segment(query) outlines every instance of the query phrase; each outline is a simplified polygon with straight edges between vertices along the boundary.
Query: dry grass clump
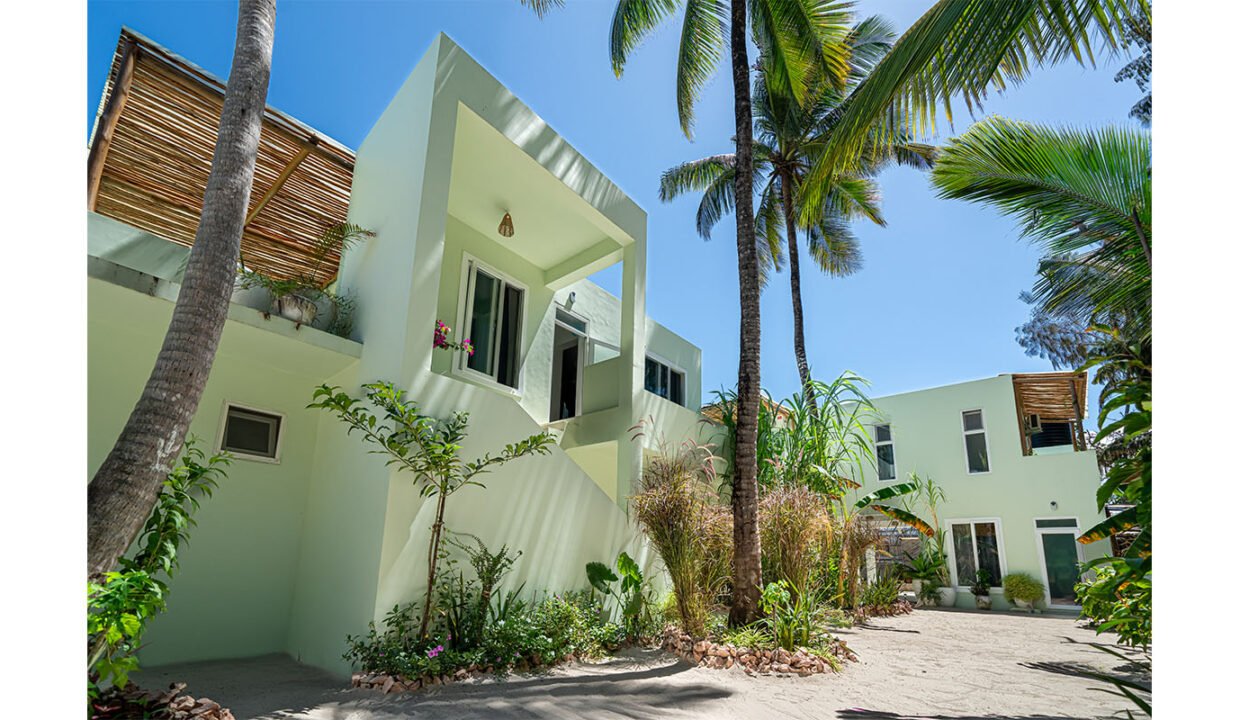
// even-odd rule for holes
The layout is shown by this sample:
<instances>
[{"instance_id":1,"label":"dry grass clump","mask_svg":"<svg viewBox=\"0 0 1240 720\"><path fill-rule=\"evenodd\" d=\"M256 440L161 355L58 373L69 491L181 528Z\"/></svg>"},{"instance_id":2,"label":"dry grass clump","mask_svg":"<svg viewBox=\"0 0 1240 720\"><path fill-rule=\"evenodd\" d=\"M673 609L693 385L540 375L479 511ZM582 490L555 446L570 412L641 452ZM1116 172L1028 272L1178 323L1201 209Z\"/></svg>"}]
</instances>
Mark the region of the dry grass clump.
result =
<instances>
[{"instance_id":1,"label":"dry grass clump","mask_svg":"<svg viewBox=\"0 0 1240 720\"><path fill-rule=\"evenodd\" d=\"M778 487L764 492L760 498L758 521L761 541L764 582L787 581L795 593L813 591L824 564L829 556L821 553L833 529L831 507L823 496L805 487Z\"/></svg>"},{"instance_id":2,"label":"dry grass clump","mask_svg":"<svg viewBox=\"0 0 1240 720\"><path fill-rule=\"evenodd\" d=\"M664 446L649 455L636 492L630 499L630 508L635 518L655 547L668 571L674 590L676 610L684 630L696 636L704 634L711 606L730 573L731 539L731 515L713 501L714 457L707 447L690 442L674 448ZM726 546L726 556L720 551Z\"/></svg>"},{"instance_id":3,"label":"dry grass clump","mask_svg":"<svg viewBox=\"0 0 1240 720\"><path fill-rule=\"evenodd\" d=\"M823 536L821 549L824 558L830 558L834 567L833 577L835 598L839 607L856 608L856 602L865 565L866 550L879 544L882 539L876 526L866 520L858 513L841 512L831 525L830 531Z\"/></svg>"}]
</instances>

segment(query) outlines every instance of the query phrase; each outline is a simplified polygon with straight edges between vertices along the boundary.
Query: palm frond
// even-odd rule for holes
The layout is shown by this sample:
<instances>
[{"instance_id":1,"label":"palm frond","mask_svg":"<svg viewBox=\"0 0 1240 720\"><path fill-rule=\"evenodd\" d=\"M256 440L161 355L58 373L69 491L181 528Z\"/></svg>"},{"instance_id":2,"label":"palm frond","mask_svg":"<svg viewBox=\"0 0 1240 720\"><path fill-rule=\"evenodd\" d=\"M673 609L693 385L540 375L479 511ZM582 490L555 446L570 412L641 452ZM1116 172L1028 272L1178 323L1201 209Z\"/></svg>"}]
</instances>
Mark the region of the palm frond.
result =
<instances>
[{"instance_id":1,"label":"palm frond","mask_svg":"<svg viewBox=\"0 0 1240 720\"><path fill-rule=\"evenodd\" d=\"M812 177L831 175L859 153L866 137L876 124L883 124L892 108L900 109L908 131L921 135L934 129L936 109L942 104L947 120L952 120L951 99L960 96L971 111L982 102L988 91L1021 82L1034 67L1055 64L1071 58L1083 64L1094 62L1094 46L1118 49L1124 20L1149 15L1149 0L940 0L918 19L851 94L827 148L810 173ZM823 199L811 194L806 201L814 206ZM888 132L898 129L888 125Z\"/></svg>"},{"instance_id":2,"label":"palm frond","mask_svg":"<svg viewBox=\"0 0 1240 720\"><path fill-rule=\"evenodd\" d=\"M565 0L520 0L521 4L530 9L541 19L545 17L553 8L557 8L564 7Z\"/></svg>"},{"instance_id":3,"label":"palm frond","mask_svg":"<svg viewBox=\"0 0 1240 720\"><path fill-rule=\"evenodd\" d=\"M703 88L717 69L728 39L727 34L729 8L725 0L687 0L682 24L678 58L677 83L677 106L682 132L688 137L692 137L694 106Z\"/></svg>"},{"instance_id":4,"label":"palm frond","mask_svg":"<svg viewBox=\"0 0 1240 720\"><path fill-rule=\"evenodd\" d=\"M832 216L823 219L806 231L807 245L811 256L820 270L832 277L845 277L859 272L863 265L862 253L859 241L853 233L848 223L836 217Z\"/></svg>"},{"instance_id":5,"label":"palm frond","mask_svg":"<svg viewBox=\"0 0 1240 720\"><path fill-rule=\"evenodd\" d=\"M619 0L613 15L609 39L612 68L618 78L622 75L629 53L638 46L647 35L676 10L680 4L679 0Z\"/></svg>"}]
</instances>

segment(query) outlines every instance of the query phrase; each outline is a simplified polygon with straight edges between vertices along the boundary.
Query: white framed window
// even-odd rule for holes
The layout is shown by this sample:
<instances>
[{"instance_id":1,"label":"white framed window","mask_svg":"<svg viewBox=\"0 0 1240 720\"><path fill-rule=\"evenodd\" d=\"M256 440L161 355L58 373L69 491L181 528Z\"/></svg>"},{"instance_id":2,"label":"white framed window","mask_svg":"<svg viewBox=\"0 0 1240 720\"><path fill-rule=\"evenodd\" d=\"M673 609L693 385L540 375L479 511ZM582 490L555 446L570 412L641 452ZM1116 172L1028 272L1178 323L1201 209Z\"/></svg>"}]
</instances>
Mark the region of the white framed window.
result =
<instances>
[{"instance_id":1,"label":"white framed window","mask_svg":"<svg viewBox=\"0 0 1240 720\"><path fill-rule=\"evenodd\" d=\"M962 421L966 467L968 474L984 474L990 471L989 451L982 409L962 411Z\"/></svg>"},{"instance_id":2,"label":"white framed window","mask_svg":"<svg viewBox=\"0 0 1240 720\"><path fill-rule=\"evenodd\" d=\"M240 458L279 463L284 416L281 414L226 402L217 445L218 449L229 452Z\"/></svg>"},{"instance_id":3,"label":"white framed window","mask_svg":"<svg viewBox=\"0 0 1240 720\"><path fill-rule=\"evenodd\" d=\"M970 518L949 520L946 524L950 531L948 547L952 581L958 588L966 588L972 585L979 569L985 569L989 574L992 588L1001 587L1005 566L1001 524L998 518Z\"/></svg>"},{"instance_id":4,"label":"white framed window","mask_svg":"<svg viewBox=\"0 0 1240 720\"><path fill-rule=\"evenodd\" d=\"M459 352L456 368L464 374L515 390L520 390L521 363L520 356L526 288L511 278L466 254L463 266L460 332L457 340L469 340L474 348L473 354Z\"/></svg>"},{"instance_id":5,"label":"white framed window","mask_svg":"<svg viewBox=\"0 0 1240 720\"><path fill-rule=\"evenodd\" d=\"M651 356L647 355L645 362L645 389L654 394L682 406L685 406L685 372Z\"/></svg>"},{"instance_id":6,"label":"white framed window","mask_svg":"<svg viewBox=\"0 0 1240 720\"><path fill-rule=\"evenodd\" d=\"M890 424L874 425L874 433L875 449L878 477L879 481L894 481L897 477L894 447Z\"/></svg>"}]
</instances>

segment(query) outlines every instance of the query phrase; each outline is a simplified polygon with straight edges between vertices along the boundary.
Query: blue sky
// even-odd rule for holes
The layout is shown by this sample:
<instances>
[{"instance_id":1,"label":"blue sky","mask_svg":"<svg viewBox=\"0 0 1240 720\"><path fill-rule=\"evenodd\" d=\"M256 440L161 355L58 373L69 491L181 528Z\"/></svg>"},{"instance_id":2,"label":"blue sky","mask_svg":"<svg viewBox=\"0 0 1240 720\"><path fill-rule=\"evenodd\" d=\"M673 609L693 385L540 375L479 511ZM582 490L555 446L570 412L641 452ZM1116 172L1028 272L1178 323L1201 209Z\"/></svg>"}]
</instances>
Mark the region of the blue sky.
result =
<instances>
[{"instance_id":1,"label":"blue sky","mask_svg":"<svg viewBox=\"0 0 1240 720\"><path fill-rule=\"evenodd\" d=\"M623 78L613 76L606 51L612 0L575 0L541 21L514 0L409 0L402 2L296 2L280 0L268 103L356 148L438 31L446 32L649 212L648 314L703 349L703 393L735 383L738 335L734 224L723 222L708 243L694 233L694 198L663 205L656 195L662 170L681 161L728 150L733 132L731 85L726 66L707 89L698 108L693 142L681 134L675 111L674 67L679 25L670 22L635 52ZM924 173L896 168L881 176L887 228L857 223L865 257L865 269L849 279L829 279L802 265L808 356L816 376L831 377L848 368L870 379L877 396L1013 372L1050 370L1049 362L1025 356L1012 332L1028 315L1017 294L1031 285L1038 252L1019 238L1015 223L984 207L936 199ZM128 2L92 0L88 5L86 133L90 130L120 28L125 24L221 77L227 76L235 34L235 2ZM1125 59L1111 57L1092 70L1072 64L1035 72L1031 81L992 98L984 112L1060 126L1132 123L1126 113L1140 95L1135 85L1111 80ZM798 388L793 349L787 273L773 276L762 302L762 384L778 399ZM861 0L857 15L883 14L902 33L930 3L907 0ZM618 271L595 278L613 292L618 291ZM940 127L945 136L964 131L971 119L958 115L955 128ZM1091 393L1090 414L1095 415L1097 393Z\"/></svg>"}]
</instances>

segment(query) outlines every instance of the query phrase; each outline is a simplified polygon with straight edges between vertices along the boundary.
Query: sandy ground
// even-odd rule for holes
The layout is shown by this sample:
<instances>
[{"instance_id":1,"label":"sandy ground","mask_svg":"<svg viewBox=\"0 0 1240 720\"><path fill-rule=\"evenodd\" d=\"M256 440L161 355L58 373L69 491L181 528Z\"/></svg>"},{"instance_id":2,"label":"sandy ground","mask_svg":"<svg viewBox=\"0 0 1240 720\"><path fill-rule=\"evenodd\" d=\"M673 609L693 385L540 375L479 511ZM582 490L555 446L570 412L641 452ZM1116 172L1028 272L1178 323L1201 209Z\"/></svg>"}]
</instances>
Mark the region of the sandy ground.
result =
<instances>
[{"instance_id":1,"label":"sandy ground","mask_svg":"<svg viewBox=\"0 0 1240 720\"><path fill-rule=\"evenodd\" d=\"M209 697L232 709L238 720L292 718L307 720L392 720L399 718L841 718L853 720L967 720L971 719L1054 720L1113 717L1131 704L1103 690L1107 684L1062 672L1071 668L1126 672L1126 662L1095 649L1067 641L1098 642L1093 632L1062 616L920 610L906 616L872 620L867 626L838 631L861 658L839 674L808 677L749 677L738 670L724 671L693 668L659 651L632 650L603 664L576 664L539 675L511 677L505 681L471 680L404 696L384 696L377 692L347 689L347 684L321 671L303 666L282 655L166 666L145 671L136 678L142 686L155 689L173 680L187 681L191 695ZM1054 663L1055 668L1037 667L1035 663Z\"/></svg>"}]
</instances>

